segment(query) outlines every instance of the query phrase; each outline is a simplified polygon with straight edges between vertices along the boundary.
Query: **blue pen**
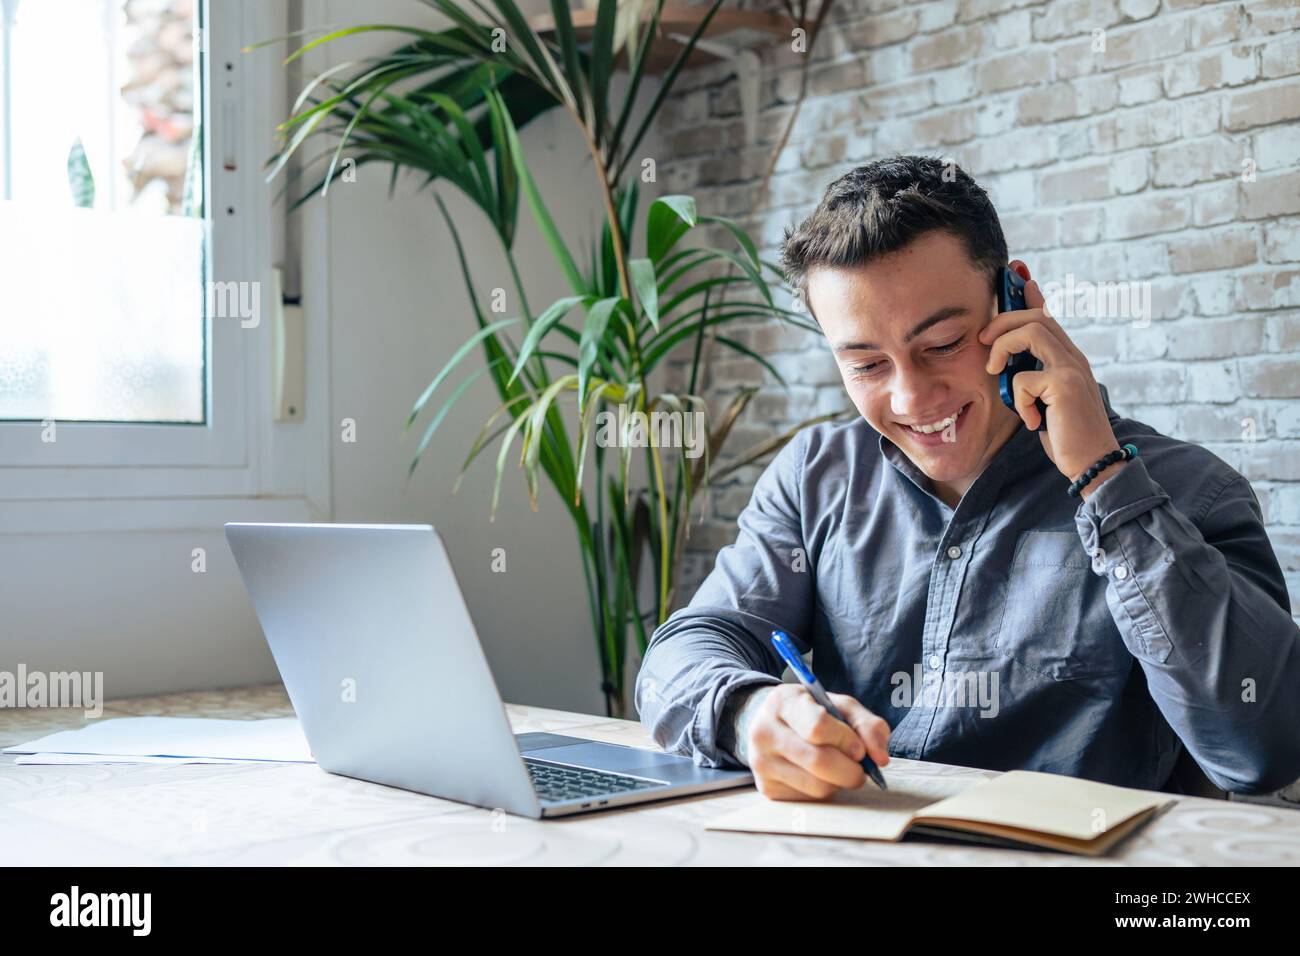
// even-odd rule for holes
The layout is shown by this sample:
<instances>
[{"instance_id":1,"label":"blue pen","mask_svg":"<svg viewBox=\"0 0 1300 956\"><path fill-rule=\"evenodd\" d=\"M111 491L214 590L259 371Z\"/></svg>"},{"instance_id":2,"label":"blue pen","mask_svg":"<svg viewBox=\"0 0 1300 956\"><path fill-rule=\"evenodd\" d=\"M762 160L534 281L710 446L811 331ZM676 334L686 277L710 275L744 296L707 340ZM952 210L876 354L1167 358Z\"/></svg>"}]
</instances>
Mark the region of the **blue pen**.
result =
<instances>
[{"instance_id":1,"label":"blue pen","mask_svg":"<svg viewBox=\"0 0 1300 956\"><path fill-rule=\"evenodd\" d=\"M820 682L807 666L802 657L787 635L782 630L773 630L771 637L772 643L780 655L795 674L804 687L808 689L814 698L832 717L845 723L849 723L832 702ZM881 790L888 790L887 785L883 775L869 755L864 755L861 764L862 768Z\"/></svg>"}]
</instances>

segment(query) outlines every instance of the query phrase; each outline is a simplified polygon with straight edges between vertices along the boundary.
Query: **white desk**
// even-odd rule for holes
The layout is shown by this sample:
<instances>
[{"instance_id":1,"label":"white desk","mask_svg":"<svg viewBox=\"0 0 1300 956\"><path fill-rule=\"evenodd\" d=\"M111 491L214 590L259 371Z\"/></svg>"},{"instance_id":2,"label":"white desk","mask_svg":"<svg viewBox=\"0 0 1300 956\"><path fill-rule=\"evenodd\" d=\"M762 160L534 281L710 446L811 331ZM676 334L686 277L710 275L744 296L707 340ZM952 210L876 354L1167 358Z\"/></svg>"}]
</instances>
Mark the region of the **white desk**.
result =
<instances>
[{"instance_id":1,"label":"white desk","mask_svg":"<svg viewBox=\"0 0 1300 956\"><path fill-rule=\"evenodd\" d=\"M887 843L705 831L704 823L753 791L741 790L542 822L515 817L325 773L314 765L144 765L16 766L12 755L0 755L0 865L259 865L579 864L828 865L1300 865L1300 812L1287 808L1187 797L1103 860L922 842ZM282 687L270 686L109 702L104 717L152 715L247 718L293 715ZM510 704L509 713L516 732L548 731L638 746L654 746L639 723ZM0 747L86 723L80 711L0 710ZM985 777L995 773L894 758L889 772Z\"/></svg>"}]
</instances>

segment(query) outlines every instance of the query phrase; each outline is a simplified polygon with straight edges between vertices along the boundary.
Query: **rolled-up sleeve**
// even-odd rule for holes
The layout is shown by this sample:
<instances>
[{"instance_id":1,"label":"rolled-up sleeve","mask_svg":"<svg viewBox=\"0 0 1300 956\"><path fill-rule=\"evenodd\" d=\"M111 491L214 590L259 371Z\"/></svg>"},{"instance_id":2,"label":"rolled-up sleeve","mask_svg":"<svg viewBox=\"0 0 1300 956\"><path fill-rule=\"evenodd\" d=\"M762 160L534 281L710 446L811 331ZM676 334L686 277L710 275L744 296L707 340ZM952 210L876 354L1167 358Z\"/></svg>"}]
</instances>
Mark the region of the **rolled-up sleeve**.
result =
<instances>
[{"instance_id":1,"label":"rolled-up sleeve","mask_svg":"<svg viewBox=\"0 0 1300 956\"><path fill-rule=\"evenodd\" d=\"M801 535L801 481L808 429L784 447L756 483L750 502L738 518L738 540L719 551L715 566L688 606L674 613L652 635L636 681L635 701L641 721L665 751L691 756L699 766L738 766L734 757L718 744L723 710L732 694L754 685L779 684L784 665L770 645L769 634L775 627L786 631L803 654L810 650L805 640L814 605L813 565Z\"/></svg>"},{"instance_id":2,"label":"rolled-up sleeve","mask_svg":"<svg viewBox=\"0 0 1300 956\"><path fill-rule=\"evenodd\" d=\"M1300 779L1300 629L1292 619L1283 574L1266 535L1258 502L1247 480L1233 472L1210 488L1204 514L1196 522L1180 511L1138 458L1129 462L1079 506L1075 521L1085 547L1093 557L1093 570L1107 579L1107 604L1123 639L1144 670L1150 692L1162 714L1205 773L1219 788L1238 793L1266 793Z\"/></svg>"}]
</instances>

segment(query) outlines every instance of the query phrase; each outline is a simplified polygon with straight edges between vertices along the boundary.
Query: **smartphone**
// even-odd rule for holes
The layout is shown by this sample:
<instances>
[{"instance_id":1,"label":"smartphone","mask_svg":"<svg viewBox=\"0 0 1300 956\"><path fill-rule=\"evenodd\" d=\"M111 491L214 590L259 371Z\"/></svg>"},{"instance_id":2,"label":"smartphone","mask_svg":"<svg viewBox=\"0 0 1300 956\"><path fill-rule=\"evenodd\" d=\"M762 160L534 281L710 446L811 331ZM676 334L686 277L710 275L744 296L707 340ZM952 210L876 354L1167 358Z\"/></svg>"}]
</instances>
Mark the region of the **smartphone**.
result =
<instances>
[{"instance_id":1,"label":"smartphone","mask_svg":"<svg viewBox=\"0 0 1300 956\"><path fill-rule=\"evenodd\" d=\"M1013 270L1005 266L1000 269L997 286L999 314L1009 311L1023 310L1027 308L1024 292L1025 280ZM1029 350L1009 356L1005 367L999 374L999 391L1002 402L1014 411L1015 405L1012 383L1015 375L1023 371L1036 371L1042 368L1041 364ZM1046 429L1046 406L1040 398L1036 403L1041 416L1038 432Z\"/></svg>"}]
</instances>

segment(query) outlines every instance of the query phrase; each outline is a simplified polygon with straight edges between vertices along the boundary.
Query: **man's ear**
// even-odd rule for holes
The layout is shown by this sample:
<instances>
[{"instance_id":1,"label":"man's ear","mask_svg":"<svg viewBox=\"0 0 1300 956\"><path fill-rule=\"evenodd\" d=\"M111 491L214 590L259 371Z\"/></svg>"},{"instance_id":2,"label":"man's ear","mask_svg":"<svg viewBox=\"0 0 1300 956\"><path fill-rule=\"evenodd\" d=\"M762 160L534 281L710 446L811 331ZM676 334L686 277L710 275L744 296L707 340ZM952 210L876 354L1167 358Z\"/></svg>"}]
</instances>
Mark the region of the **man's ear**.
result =
<instances>
[{"instance_id":1,"label":"man's ear","mask_svg":"<svg viewBox=\"0 0 1300 956\"><path fill-rule=\"evenodd\" d=\"M1025 298L1027 308L1033 308L1046 307L1044 294L1039 284L1032 280L1028 266L1021 260L1011 260L1008 265L1020 275L1026 282Z\"/></svg>"}]
</instances>

